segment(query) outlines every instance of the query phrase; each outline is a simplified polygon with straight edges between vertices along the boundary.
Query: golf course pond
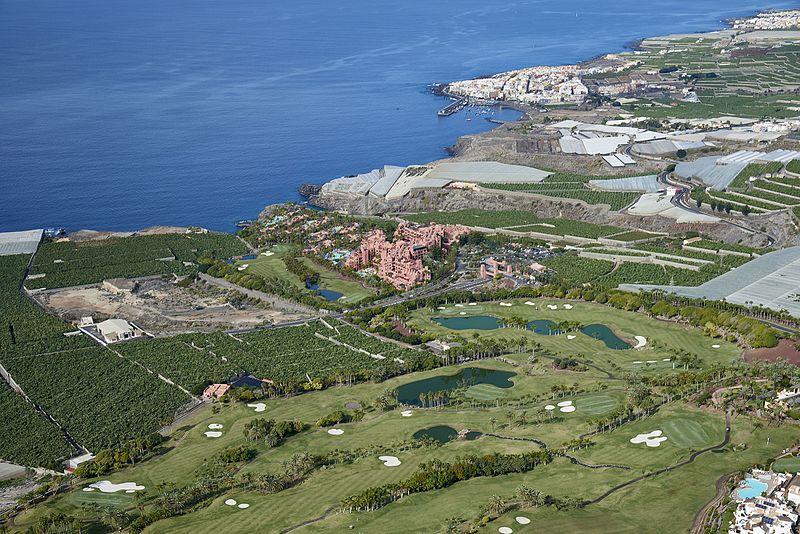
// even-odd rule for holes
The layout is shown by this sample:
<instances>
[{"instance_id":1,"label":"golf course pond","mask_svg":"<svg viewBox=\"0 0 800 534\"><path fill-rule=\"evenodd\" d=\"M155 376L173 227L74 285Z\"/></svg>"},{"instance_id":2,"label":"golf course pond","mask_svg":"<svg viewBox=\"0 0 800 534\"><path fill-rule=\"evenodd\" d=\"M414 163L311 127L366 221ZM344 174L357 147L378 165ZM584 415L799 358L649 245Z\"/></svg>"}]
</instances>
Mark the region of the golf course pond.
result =
<instances>
[{"instance_id":1,"label":"golf course pond","mask_svg":"<svg viewBox=\"0 0 800 534\"><path fill-rule=\"evenodd\" d=\"M608 348L616 350L626 350L632 348L630 344L620 338L607 326L600 324L591 324L581 328L581 332L589 336L602 341Z\"/></svg>"},{"instance_id":2,"label":"golf course pond","mask_svg":"<svg viewBox=\"0 0 800 534\"><path fill-rule=\"evenodd\" d=\"M509 379L517 374L513 372L471 367L467 367L452 375L440 375L408 383L397 388L397 398L400 403L421 406L420 394L434 393L442 391L450 391L462 387L466 387L478 384L487 384L504 389L510 388L514 384Z\"/></svg>"},{"instance_id":3,"label":"golf course pond","mask_svg":"<svg viewBox=\"0 0 800 534\"><path fill-rule=\"evenodd\" d=\"M442 425L435 426L419 430L412 435L414 439L431 438L442 444L455 440L458 436L458 431L450 426ZM471 441L476 439L482 434L479 432L472 431L465 434L465 439Z\"/></svg>"},{"instance_id":4,"label":"golf course pond","mask_svg":"<svg viewBox=\"0 0 800 534\"><path fill-rule=\"evenodd\" d=\"M503 321L496 317L484 315L476 316L450 317L437 317L432 320L439 325L452 330L491 330L503 328ZM583 334L601 341L609 348L615 350L626 350L632 348L630 344L616 335L608 326L601 324L590 324L579 329ZM556 335L561 333L556 322L549 320L534 320L527 323L527 328L534 333L542 335Z\"/></svg>"},{"instance_id":5,"label":"golf course pond","mask_svg":"<svg viewBox=\"0 0 800 534\"><path fill-rule=\"evenodd\" d=\"M318 284L314 284L306 283L306 288L312 291L321 296L325 299L329 301L338 301L343 295L343 293L326 289L320 288Z\"/></svg>"}]
</instances>

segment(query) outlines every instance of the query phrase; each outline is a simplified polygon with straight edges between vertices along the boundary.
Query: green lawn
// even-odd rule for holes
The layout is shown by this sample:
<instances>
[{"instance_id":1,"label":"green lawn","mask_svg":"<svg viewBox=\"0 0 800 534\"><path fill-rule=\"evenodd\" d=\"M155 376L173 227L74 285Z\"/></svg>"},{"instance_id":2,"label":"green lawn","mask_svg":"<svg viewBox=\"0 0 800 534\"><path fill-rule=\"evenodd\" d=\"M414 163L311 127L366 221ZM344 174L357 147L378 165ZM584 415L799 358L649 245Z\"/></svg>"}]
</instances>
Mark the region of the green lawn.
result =
<instances>
[{"instance_id":1,"label":"green lawn","mask_svg":"<svg viewBox=\"0 0 800 534\"><path fill-rule=\"evenodd\" d=\"M365 298L370 297L375 295L375 290L358 281L347 278L336 272L322 267L318 264L306 258L300 258L300 260L312 269L320 274L320 279L319 284L320 288L344 294L340 302L347 303L355 303Z\"/></svg>"},{"instance_id":2,"label":"green lawn","mask_svg":"<svg viewBox=\"0 0 800 534\"><path fill-rule=\"evenodd\" d=\"M292 252L292 245L278 244L262 252L271 253L268 257L260 253L255 260L245 260L238 262L237 266L248 264L247 272L252 272L266 278L278 278L289 282L301 289L305 289L305 284L299 277L287 270L283 258ZM357 281L349 279L334 271L325 268L307 258L301 257L300 260L309 267L320 274L320 288L338 292L343 294L342 302L357 302L367 297L375 294L375 290Z\"/></svg>"},{"instance_id":3,"label":"green lawn","mask_svg":"<svg viewBox=\"0 0 800 534\"><path fill-rule=\"evenodd\" d=\"M617 372L635 370L646 372L672 369L675 364L672 360L680 349L699 356L703 365L740 360L741 350L736 345L705 336L700 330L684 325L652 319L642 314L619 310L594 303L572 302L573 309L564 309L564 300L534 299L534 306L524 304L525 300L506 301L513 306L500 306L500 302L487 302L469 306L457 307L449 304L444 310L419 309L412 312L406 323L412 328L444 338L461 338L469 340L475 335L485 338L507 341L523 337L541 344L545 348L561 356L572 356L595 364L607 370ZM520 317L526 320L548 320L558 323L564 321L577 321L584 325L605 324L617 335L634 346L634 335L644 336L647 340L647 345L641 349L615 350L607 348L603 342L578 332L555 335L543 335L516 328L505 328L493 330L452 330L435 323L432 319L438 317L465 317L486 315L502 318ZM556 310L548 309L547 304L557 306ZM721 345L717 350L712 348L713 344ZM576 337L569 340L568 335Z\"/></svg>"},{"instance_id":4,"label":"green lawn","mask_svg":"<svg viewBox=\"0 0 800 534\"><path fill-rule=\"evenodd\" d=\"M800 457L793 456L779 459L774 463L772 467L775 471L786 472L791 472L795 473L800 472Z\"/></svg>"}]
</instances>

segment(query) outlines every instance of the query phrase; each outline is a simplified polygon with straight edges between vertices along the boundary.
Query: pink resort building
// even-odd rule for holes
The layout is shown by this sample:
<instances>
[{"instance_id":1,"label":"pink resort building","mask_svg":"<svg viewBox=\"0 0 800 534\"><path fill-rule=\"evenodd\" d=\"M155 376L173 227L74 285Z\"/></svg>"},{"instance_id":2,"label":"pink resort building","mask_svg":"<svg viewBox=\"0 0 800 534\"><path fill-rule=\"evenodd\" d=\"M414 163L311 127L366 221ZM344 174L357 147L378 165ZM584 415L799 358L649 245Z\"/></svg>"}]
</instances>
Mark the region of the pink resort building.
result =
<instances>
[{"instance_id":1,"label":"pink resort building","mask_svg":"<svg viewBox=\"0 0 800 534\"><path fill-rule=\"evenodd\" d=\"M368 233L346 261L347 267L357 270L376 265L378 277L400 290L408 290L421 283L429 281L431 277L429 269L423 265L422 259L431 249L439 247L446 251L455 240L469 231L466 227L454 225L441 225L417 226L404 222L399 225L392 242L388 241L383 231L377 230Z\"/></svg>"}]
</instances>

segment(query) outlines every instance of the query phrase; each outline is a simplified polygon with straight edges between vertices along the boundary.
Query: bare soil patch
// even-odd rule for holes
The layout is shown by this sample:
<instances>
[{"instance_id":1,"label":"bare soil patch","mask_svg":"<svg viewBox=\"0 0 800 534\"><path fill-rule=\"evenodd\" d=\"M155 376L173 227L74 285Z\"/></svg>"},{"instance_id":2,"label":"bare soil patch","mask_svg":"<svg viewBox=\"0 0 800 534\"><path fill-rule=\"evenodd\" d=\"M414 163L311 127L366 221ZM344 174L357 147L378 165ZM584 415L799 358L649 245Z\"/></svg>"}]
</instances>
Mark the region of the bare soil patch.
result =
<instances>
[{"instance_id":1,"label":"bare soil patch","mask_svg":"<svg viewBox=\"0 0 800 534\"><path fill-rule=\"evenodd\" d=\"M157 334L168 334L225 329L240 329L295 320L303 318L300 314L284 312L251 304L242 299L237 293L198 282L186 288L182 288L167 280L154 279L140 281L139 287L134 294L120 295L109 292L99 285L79 288L66 288L46 292L38 296L42 303L54 313L69 321L76 321L85 316L93 316L96 321L117 317L132 321L145 330Z\"/></svg>"},{"instance_id":2,"label":"bare soil patch","mask_svg":"<svg viewBox=\"0 0 800 534\"><path fill-rule=\"evenodd\" d=\"M776 347L770 348L751 349L744 353L744 358L746 362L759 361L770 361L772 362L782 360L786 361L796 366L800 366L800 351L795 347L795 343L791 340L787 339L782 339Z\"/></svg>"}]
</instances>

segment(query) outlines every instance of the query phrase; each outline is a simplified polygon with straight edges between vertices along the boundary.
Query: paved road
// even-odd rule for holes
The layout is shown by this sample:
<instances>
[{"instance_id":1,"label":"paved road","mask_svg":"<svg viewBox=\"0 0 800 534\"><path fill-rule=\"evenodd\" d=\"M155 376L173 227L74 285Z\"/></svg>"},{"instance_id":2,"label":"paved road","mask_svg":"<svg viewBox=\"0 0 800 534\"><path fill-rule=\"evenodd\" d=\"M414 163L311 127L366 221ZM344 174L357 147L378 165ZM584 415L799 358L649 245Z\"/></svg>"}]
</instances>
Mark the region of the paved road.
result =
<instances>
[{"instance_id":1,"label":"paved road","mask_svg":"<svg viewBox=\"0 0 800 534\"><path fill-rule=\"evenodd\" d=\"M736 474L731 473L721 476L716 482L716 494L714 498L701 509L695 517L690 533L693 534L704 534L705 530L704 527L708 519L709 514L717 508L721 502L728 494L727 482Z\"/></svg>"}]
</instances>

